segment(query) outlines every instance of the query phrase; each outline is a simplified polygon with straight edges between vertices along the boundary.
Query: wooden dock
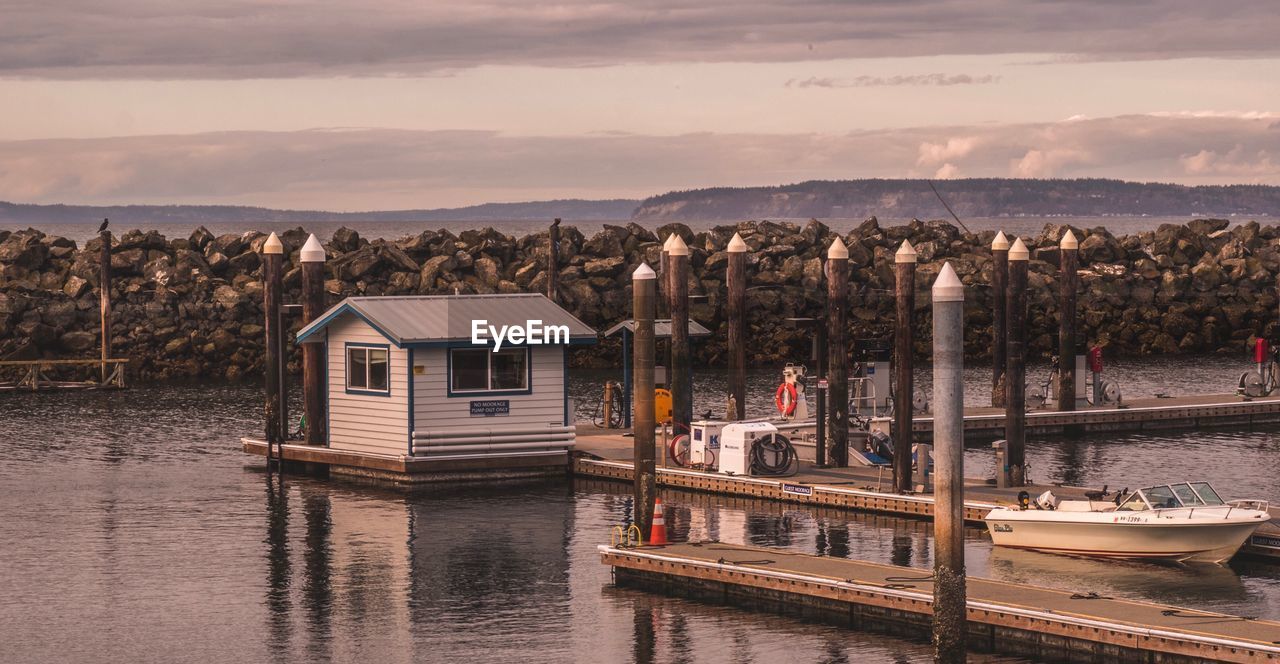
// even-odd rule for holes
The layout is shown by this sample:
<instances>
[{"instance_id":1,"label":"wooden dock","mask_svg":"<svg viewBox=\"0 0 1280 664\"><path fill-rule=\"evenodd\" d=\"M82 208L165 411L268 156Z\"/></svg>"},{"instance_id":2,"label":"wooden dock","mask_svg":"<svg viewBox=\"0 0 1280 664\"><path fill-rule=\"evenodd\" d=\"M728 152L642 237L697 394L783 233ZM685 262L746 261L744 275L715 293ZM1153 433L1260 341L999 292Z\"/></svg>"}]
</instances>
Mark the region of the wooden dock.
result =
<instances>
[{"instance_id":1,"label":"wooden dock","mask_svg":"<svg viewBox=\"0 0 1280 664\"><path fill-rule=\"evenodd\" d=\"M903 517L933 519L934 500L931 494L892 494L888 469L861 467L839 468L817 468L807 462L802 462L800 472L791 477L777 478L735 476L678 467L658 466L657 485L686 490L780 501L813 507L845 509ZM1085 492L1095 489L1054 485L1037 485L1020 488L998 489L982 479L966 479L965 521L982 526L984 516L996 506L1015 504L1017 493L1025 489L1034 495L1049 489L1061 499L1085 499ZM633 481L633 465L629 459L606 459L580 456L573 461L573 471L576 476L624 482ZM1280 562L1280 508L1272 508L1273 519L1262 526L1241 550L1243 555ZM579 438L579 452L589 452L591 444L600 444L599 437L585 436ZM611 447L600 451L617 454L617 448Z\"/></svg>"},{"instance_id":2,"label":"wooden dock","mask_svg":"<svg viewBox=\"0 0 1280 664\"><path fill-rule=\"evenodd\" d=\"M58 359L12 360L0 361L0 370L8 369L17 370L21 375L16 381L0 381L0 392L30 392L48 390L71 389L81 390L92 389L125 389L125 368L129 360L125 358L114 358L110 359ZM100 380L71 381L51 379L45 372L60 367L100 367Z\"/></svg>"},{"instance_id":3,"label":"wooden dock","mask_svg":"<svg viewBox=\"0 0 1280 664\"><path fill-rule=\"evenodd\" d=\"M1118 406L1062 411L1050 409L1036 409L1027 411L1026 426L1028 434L1054 434L1073 429L1083 432L1109 432L1151 430L1190 429L1230 426L1248 426L1280 423L1280 395L1254 398L1243 397L1233 394L1201 395L1135 399ZM966 437L1004 438L1005 429L1005 409L989 407L971 407L965 409L964 428ZM926 415L913 418L913 432L932 434L933 418ZM874 418L871 427L888 432L889 418Z\"/></svg>"},{"instance_id":4,"label":"wooden dock","mask_svg":"<svg viewBox=\"0 0 1280 664\"><path fill-rule=\"evenodd\" d=\"M918 639L929 638L933 590L930 571L713 542L635 548L599 547L603 563L612 567L616 584L807 618L858 629L884 631ZM1210 660L1233 662L1275 661L1280 655L1280 622L1097 596L1083 591L1075 593L968 577L969 649L1020 656L1086 662L1196 662Z\"/></svg>"}]
</instances>

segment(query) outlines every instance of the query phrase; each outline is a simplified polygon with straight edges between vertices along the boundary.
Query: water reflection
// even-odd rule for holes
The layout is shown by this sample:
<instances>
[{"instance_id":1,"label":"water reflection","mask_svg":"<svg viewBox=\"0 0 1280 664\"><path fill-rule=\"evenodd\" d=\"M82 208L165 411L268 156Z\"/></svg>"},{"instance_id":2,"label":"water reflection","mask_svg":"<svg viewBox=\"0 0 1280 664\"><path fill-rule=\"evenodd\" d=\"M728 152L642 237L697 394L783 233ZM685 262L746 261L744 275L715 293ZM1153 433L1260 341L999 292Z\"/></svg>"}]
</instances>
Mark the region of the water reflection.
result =
<instances>
[{"instance_id":1,"label":"water reflection","mask_svg":"<svg viewBox=\"0 0 1280 664\"><path fill-rule=\"evenodd\" d=\"M269 627L271 652L283 654L288 651L291 638L291 613L292 605L290 591L291 570L288 525L289 520L288 501L288 490L282 477L267 476L265 485L267 494L266 506L267 510L267 589L266 602L270 615Z\"/></svg>"}]
</instances>

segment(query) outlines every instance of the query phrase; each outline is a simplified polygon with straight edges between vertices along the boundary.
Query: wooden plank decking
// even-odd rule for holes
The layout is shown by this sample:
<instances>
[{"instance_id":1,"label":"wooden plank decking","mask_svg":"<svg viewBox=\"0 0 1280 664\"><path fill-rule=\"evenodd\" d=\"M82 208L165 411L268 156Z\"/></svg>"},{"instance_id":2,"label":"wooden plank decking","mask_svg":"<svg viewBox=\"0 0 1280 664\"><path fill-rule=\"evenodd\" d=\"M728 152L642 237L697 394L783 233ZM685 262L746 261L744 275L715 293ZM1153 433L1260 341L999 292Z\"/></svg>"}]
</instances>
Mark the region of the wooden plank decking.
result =
<instances>
[{"instance_id":1,"label":"wooden plank decking","mask_svg":"<svg viewBox=\"0 0 1280 664\"><path fill-rule=\"evenodd\" d=\"M793 553L776 549L706 542L635 548L599 547L603 563L612 567L618 584L756 608L791 613L854 627L875 627L927 639L933 589L928 570ZM1212 613L1136 601L1094 596L970 577L967 582L971 648L1009 654L1087 661L1192 661L1211 660L1234 662L1273 661L1280 658L1280 622Z\"/></svg>"}]
</instances>

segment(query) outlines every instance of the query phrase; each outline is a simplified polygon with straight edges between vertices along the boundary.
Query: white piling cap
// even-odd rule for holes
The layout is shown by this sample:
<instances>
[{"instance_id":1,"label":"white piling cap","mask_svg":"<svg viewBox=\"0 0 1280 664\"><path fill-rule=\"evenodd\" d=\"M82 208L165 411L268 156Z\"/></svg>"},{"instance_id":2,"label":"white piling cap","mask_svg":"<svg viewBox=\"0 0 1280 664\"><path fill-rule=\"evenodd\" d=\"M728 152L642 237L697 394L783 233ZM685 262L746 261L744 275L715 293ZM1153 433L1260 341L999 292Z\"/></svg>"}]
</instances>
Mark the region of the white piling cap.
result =
<instances>
[{"instance_id":1,"label":"white piling cap","mask_svg":"<svg viewBox=\"0 0 1280 664\"><path fill-rule=\"evenodd\" d=\"M656 278L656 274L652 268L645 262L642 262L633 273L633 280L651 280Z\"/></svg>"},{"instance_id":2,"label":"white piling cap","mask_svg":"<svg viewBox=\"0 0 1280 664\"><path fill-rule=\"evenodd\" d=\"M1071 229L1066 229L1060 242L1060 248L1066 250L1073 250L1078 249L1078 242Z\"/></svg>"},{"instance_id":3,"label":"white piling cap","mask_svg":"<svg viewBox=\"0 0 1280 664\"><path fill-rule=\"evenodd\" d=\"M913 247L908 240L904 239L899 249L895 254L895 263L916 263L918 259L917 254Z\"/></svg>"},{"instance_id":4,"label":"white piling cap","mask_svg":"<svg viewBox=\"0 0 1280 664\"><path fill-rule=\"evenodd\" d=\"M325 249L315 234L311 234L302 248L300 255L301 262L324 262L326 259Z\"/></svg>"},{"instance_id":5,"label":"white piling cap","mask_svg":"<svg viewBox=\"0 0 1280 664\"><path fill-rule=\"evenodd\" d=\"M677 237L678 233L673 232L669 234L664 242L662 250L664 253L668 253L671 251L673 240Z\"/></svg>"},{"instance_id":6,"label":"white piling cap","mask_svg":"<svg viewBox=\"0 0 1280 664\"><path fill-rule=\"evenodd\" d=\"M740 234L735 232L733 237L728 244L727 251L731 253L742 253L748 251L748 246L742 238Z\"/></svg>"},{"instance_id":7,"label":"white piling cap","mask_svg":"<svg viewBox=\"0 0 1280 664\"><path fill-rule=\"evenodd\" d=\"M1009 251L1008 259L1012 261L1025 261L1029 260L1029 252L1026 246L1020 237L1015 239L1013 244Z\"/></svg>"},{"instance_id":8,"label":"white piling cap","mask_svg":"<svg viewBox=\"0 0 1280 664\"><path fill-rule=\"evenodd\" d=\"M956 302L964 300L964 288L962 283L949 262L945 262L932 287L932 301L937 302Z\"/></svg>"},{"instance_id":9,"label":"white piling cap","mask_svg":"<svg viewBox=\"0 0 1280 664\"><path fill-rule=\"evenodd\" d=\"M262 247L262 253L267 254L283 254L283 245L276 233L272 232Z\"/></svg>"},{"instance_id":10,"label":"white piling cap","mask_svg":"<svg viewBox=\"0 0 1280 664\"><path fill-rule=\"evenodd\" d=\"M849 253L845 244L839 236L837 235L831 244L827 255L828 259L840 259L847 260L849 257Z\"/></svg>"},{"instance_id":11,"label":"white piling cap","mask_svg":"<svg viewBox=\"0 0 1280 664\"><path fill-rule=\"evenodd\" d=\"M673 233L668 244L670 245L668 251L669 255L674 256L689 256L689 251L688 247L679 234Z\"/></svg>"},{"instance_id":12,"label":"white piling cap","mask_svg":"<svg viewBox=\"0 0 1280 664\"><path fill-rule=\"evenodd\" d=\"M992 251L1008 251L1010 246L1008 240L1003 231L999 231L993 240L991 247Z\"/></svg>"}]
</instances>

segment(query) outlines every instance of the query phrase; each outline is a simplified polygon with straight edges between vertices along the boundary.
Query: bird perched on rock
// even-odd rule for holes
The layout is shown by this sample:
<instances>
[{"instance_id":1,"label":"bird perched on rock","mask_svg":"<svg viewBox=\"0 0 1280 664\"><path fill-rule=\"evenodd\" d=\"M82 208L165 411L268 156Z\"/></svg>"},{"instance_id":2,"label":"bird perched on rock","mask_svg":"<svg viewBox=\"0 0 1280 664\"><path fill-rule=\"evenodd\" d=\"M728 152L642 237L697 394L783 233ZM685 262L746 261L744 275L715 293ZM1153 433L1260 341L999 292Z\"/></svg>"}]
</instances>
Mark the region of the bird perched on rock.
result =
<instances>
[{"instance_id":1,"label":"bird perched on rock","mask_svg":"<svg viewBox=\"0 0 1280 664\"><path fill-rule=\"evenodd\" d=\"M109 219L104 219L98 230L99 233L105 232L107 230L109 223Z\"/></svg>"}]
</instances>

